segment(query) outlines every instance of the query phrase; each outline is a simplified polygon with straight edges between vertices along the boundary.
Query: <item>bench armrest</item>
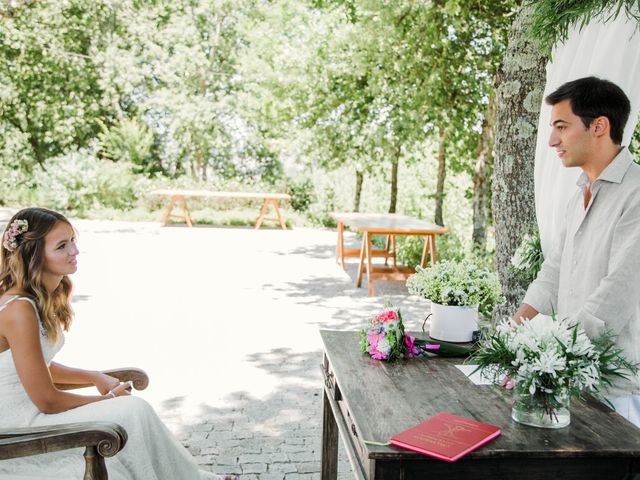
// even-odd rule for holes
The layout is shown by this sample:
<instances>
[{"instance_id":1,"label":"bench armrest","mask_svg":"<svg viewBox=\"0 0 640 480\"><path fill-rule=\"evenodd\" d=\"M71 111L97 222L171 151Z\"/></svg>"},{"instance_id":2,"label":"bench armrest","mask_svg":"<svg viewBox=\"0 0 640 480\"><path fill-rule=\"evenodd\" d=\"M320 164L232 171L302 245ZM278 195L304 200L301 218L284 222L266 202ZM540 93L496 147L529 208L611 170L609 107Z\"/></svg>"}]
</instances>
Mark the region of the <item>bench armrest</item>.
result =
<instances>
[{"instance_id":1,"label":"bench armrest","mask_svg":"<svg viewBox=\"0 0 640 480\"><path fill-rule=\"evenodd\" d=\"M103 422L83 422L41 427L6 429L0 429L0 460L21 457L82 447L95 447L101 456L109 457L114 455L122 449L126 443L127 437L126 431L118 424Z\"/></svg>"},{"instance_id":2,"label":"bench armrest","mask_svg":"<svg viewBox=\"0 0 640 480\"><path fill-rule=\"evenodd\" d=\"M105 370L101 372L112 376L122 381L133 381L133 388L137 390L144 390L149 385L149 379L147 374L143 370L136 368L120 368L122 369ZM82 384L68 384L56 383L55 386L60 390L69 390L94 386L90 383Z\"/></svg>"}]
</instances>

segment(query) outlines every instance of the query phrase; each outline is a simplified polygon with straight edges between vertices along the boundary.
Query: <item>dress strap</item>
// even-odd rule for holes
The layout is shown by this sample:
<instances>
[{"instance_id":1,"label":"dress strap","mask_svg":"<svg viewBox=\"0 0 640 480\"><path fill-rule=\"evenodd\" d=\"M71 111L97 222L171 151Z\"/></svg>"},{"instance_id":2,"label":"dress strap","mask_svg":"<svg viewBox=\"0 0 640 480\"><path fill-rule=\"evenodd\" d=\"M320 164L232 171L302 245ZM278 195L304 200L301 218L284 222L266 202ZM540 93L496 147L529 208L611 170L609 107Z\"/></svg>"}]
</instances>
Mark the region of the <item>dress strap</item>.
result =
<instances>
[{"instance_id":1,"label":"dress strap","mask_svg":"<svg viewBox=\"0 0 640 480\"><path fill-rule=\"evenodd\" d=\"M20 295L14 295L14 296L4 303L0 305L0 311L2 310L9 304L20 297Z\"/></svg>"},{"instance_id":2,"label":"dress strap","mask_svg":"<svg viewBox=\"0 0 640 480\"><path fill-rule=\"evenodd\" d=\"M24 300L29 302L33 307L39 324L42 325L41 316L40 318L39 310L34 300L31 298L27 296L17 296L13 298L9 301L18 300Z\"/></svg>"},{"instance_id":3,"label":"dress strap","mask_svg":"<svg viewBox=\"0 0 640 480\"><path fill-rule=\"evenodd\" d=\"M31 298L27 296L15 295L8 300L4 304L0 305L0 311L4 309L5 307L11 303L16 300L24 300L29 302L33 307L39 324L42 325L41 318L39 312L39 310L34 300Z\"/></svg>"}]
</instances>

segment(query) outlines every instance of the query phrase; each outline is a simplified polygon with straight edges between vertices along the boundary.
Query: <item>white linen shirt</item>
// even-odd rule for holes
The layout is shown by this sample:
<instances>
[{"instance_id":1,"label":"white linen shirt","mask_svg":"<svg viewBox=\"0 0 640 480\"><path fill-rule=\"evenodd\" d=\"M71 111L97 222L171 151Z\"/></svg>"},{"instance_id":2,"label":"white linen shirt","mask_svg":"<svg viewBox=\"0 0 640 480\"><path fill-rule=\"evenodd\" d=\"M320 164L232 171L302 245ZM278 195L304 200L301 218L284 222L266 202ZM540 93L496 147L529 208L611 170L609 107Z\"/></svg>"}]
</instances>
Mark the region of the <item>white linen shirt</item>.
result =
<instances>
[{"instance_id":1,"label":"white linen shirt","mask_svg":"<svg viewBox=\"0 0 640 480\"><path fill-rule=\"evenodd\" d=\"M578 321L591 338L609 330L616 336L616 343L630 362L640 362L640 169L627 149L623 148L591 186L592 197L588 206L584 209L584 192L589 182L584 171L576 183L580 189L568 202L564 225L551 252L545 260L537 277L529 287L523 301L543 314L557 313L558 318L570 318ZM609 392L610 396L640 394L640 375L627 380L619 380Z\"/></svg>"}]
</instances>

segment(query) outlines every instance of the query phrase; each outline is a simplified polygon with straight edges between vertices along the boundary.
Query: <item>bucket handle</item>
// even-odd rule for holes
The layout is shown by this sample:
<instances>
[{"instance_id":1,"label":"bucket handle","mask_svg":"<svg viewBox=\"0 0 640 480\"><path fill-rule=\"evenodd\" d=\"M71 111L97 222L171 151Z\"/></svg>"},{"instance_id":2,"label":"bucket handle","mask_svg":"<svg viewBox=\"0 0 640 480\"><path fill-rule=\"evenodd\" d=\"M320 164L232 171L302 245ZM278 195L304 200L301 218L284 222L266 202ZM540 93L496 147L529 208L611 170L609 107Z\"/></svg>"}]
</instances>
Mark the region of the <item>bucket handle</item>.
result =
<instances>
[{"instance_id":1,"label":"bucket handle","mask_svg":"<svg viewBox=\"0 0 640 480\"><path fill-rule=\"evenodd\" d=\"M422 328L422 332L425 333L425 327L426 323L431 316L432 316L432 313L429 313L425 318L423 322Z\"/></svg>"}]
</instances>

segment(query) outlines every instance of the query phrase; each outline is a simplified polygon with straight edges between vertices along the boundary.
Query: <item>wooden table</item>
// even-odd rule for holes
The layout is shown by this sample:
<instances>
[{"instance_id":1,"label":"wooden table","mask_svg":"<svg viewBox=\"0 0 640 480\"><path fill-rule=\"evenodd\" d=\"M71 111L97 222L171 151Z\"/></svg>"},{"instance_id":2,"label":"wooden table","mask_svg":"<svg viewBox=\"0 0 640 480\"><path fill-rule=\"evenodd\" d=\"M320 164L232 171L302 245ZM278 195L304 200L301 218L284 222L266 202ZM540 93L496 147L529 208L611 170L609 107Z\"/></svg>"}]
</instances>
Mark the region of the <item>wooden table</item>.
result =
<instances>
[{"instance_id":1,"label":"wooden table","mask_svg":"<svg viewBox=\"0 0 640 480\"><path fill-rule=\"evenodd\" d=\"M290 200L291 198L289 194L275 193L243 192L209 191L207 190L161 190L149 192L153 195L169 196L170 200L162 220L163 227L168 223L169 218L179 218L185 222L189 227L193 226L186 201L186 197L228 198L259 199L264 201L255 225L255 229L259 228L264 220L271 220L279 222L281 228L286 231L286 226L278 207L279 200ZM274 207L277 218L264 218L270 206ZM176 204L180 206L182 210L182 215L175 215L172 213Z\"/></svg>"},{"instance_id":2,"label":"wooden table","mask_svg":"<svg viewBox=\"0 0 640 480\"><path fill-rule=\"evenodd\" d=\"M640 430L602 404L573 401L571 407L571 424L563 429L551 430L525 426L511 420L511 393L500 386L475 386L453 365L463 363L461 358L420 358L394 364L376 361L360 353L358 332L321 330L325 349L323 366L324 384L321 479L335 480L337 476L338 433L342 438L357 479L384 480L440 479L463 480L531 480L535 479L554 480L608 480L621 479L628 473L640 474ZM389 437L443 411L501 427L502 435L454 463L450 463L391 446L378 446L367 444L363 440L385 442Z\"/></svg>"},{"instance_id":3,"label":"wooden table","mask_svg":"<svg viewBox=\"0 0 640 480\"><path fill-rule=\"evenodd\" d=\"M344 268L344 257L360 257L357 279L357 287L361 286L363 273L366 267L368 292L369 296L374 295L373 280L404 280L415 272L414 268L398 266L396 260L396 243L395 239L396 235L425 236L425 242L420 265L425 268L428 255L433 263L437 262L436 243L436 235L445 233L449 230L444 227L408 216L396 214L351 213L335 212L331 216L337 221L338 231L338 237L336 251L336 260ZM345 225L352 227L363 234L361 249L345 249L344 244L344 229ZM372 244L372 235L383 235L387 236L385 249L373 249ZM372 266L372 258L385 257L385 266ZM387 261L390 256L393 260L393 266L388 266Z\"/></svg>"}]
</instances>

